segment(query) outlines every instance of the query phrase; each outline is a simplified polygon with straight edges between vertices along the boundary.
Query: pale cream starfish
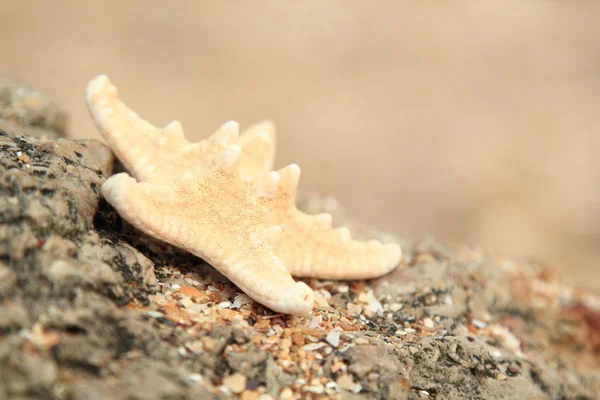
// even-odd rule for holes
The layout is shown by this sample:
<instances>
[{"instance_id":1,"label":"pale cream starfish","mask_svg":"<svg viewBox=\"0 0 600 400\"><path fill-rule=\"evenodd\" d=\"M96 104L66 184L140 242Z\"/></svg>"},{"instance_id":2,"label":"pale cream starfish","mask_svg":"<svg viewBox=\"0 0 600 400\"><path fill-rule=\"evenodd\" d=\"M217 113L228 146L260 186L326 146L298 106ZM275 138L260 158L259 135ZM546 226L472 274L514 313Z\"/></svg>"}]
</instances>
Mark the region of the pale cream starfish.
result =
<instances>
[{"instance_id":1,"label":"pale cream starfish","mask_svg":"<svg viewBox=\"0 0 600 400\"><path fill-rule=\"evenodd\" d=\"M87 103L93 119L114 152L133 176L123 173L112 176L102 185L102 194L115 208L123 218L142 231L203 258L255 300L279 313L306 314L313 308L313 292L304 282L294 282L291 276L339 279L365 279L385 275L398 264L401 257L400 247L395 244L383 244L377 241L361 242L352 240L348 228L332 229L330 214L308 215L296 210L295 201L300 169L295 163L277 171L272 171L275 146L275 131L272 123L266 122L253 126L238 137L238 124L232 121L227 123L206 140L191 144L186 140L180 122L174 121L160 129L143 120L120 101L116 89L105 75L101 75L90 81L87 90Z\"/></svg>"}]
</instances>

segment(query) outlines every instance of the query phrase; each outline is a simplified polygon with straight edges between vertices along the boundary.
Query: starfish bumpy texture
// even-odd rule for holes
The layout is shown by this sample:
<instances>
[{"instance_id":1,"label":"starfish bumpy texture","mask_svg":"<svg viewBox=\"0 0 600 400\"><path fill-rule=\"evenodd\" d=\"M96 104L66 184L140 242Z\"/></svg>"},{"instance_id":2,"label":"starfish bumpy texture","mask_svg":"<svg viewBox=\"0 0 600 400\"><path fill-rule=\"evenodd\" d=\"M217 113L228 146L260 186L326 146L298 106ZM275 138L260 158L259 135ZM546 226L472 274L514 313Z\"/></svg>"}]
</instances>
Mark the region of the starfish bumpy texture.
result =
<instances>
[{"instance_id":1,"label":"starfish bumpy texture","mask_svg":"<svg viewBox=\"0 0 600 400\"><path fill-rule=\"evenodd\" d=\"M306 315L313 308L313 292L307 284L293 281L292 276L332 279L364 279L378 277L391 271L400 261L401 251L397 244L383 244L378 241L361 242L352 239L349 230L344 227L333 229L330 214L308 215L299 211L294 203L301 169L294 164L272 172L275 146L275 128L269 121L257 124L238 136L238 123L230 121L205 140L195 143L186 140L180 122L173 121L161 129L143 120L120 100L116 89L105 75L101 75L90 81L87 90L87 103L93 119L114 152L131 174L119 173L106 180L102 187L102 194L124 219L143 232L199 256L218 270L252 298L277 312Z\"/></svg>"}]
</instances>

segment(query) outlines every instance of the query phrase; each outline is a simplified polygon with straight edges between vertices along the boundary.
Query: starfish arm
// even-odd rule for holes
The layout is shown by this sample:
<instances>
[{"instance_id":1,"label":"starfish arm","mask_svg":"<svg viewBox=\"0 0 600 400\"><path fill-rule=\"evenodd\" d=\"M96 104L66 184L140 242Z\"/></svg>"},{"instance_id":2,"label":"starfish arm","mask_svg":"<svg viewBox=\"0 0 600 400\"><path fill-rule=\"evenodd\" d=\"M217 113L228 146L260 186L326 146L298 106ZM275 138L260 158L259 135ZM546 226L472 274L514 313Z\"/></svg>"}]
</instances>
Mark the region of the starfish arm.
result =
<instances>
[{"instance_id":1,"label":"starfish arm","mask_svg":"<svg viewBox=\"0 0 600 400\"><path fill-rule=\"evenodd\" d=\"M86 97L89 110L95 123L117 156L129 171L139 180L146 180L157 168L158 159L154 156L157 147L164 146L170 141L180 145L185 141L182 134L179 130L180 124L175 121L168 125L167 134L141 118L120 100L117 89L105 75L99 75L90 82L86 91Z\"/></svg>"},{"instance_id":2,"label":"starfish arm","mask_svg":"<svg viewBox=\"0 0 600 400\"><path fill-rule=\"evenodd\" d=\"M262 213L252 213L243 201L248 195L243 195L234 207L218 200L231 189L238 193L249 193L255 190L254 186L239 179L242 149L236 144L227 148L213 160L213 167L196 173L187 173L171 186L160 186L137 181L126 173L117 174L107 179L102 187L102 194L124 218L137 228L163 241L179 247L204 259L256 301L278 312L294 314L306 314L313 308L313 292L304 282L295 282L283 263L275 254L274 250L279 243L282 232L279 226L264 227L258 223L247 227L243 224L228 224L238 216L244 219L260 219ZM214 185L211 179L218 179L223 185ZM212 202L202 201L207 197L218 201ZM204 204L203 208L196 207L195 203Z\"/></svg>"},{"instance_id":3,"label":"starfish arm","mask_svg":"<svg viewBox=\"0 0 600 400\"><path fill-rule=\"evenodd\" d=\"M312 310L314 301L313 292L311 288L303 282L295 282L282 261L269 250L253 247L251 248L240 248L240 254L254 253L250 260L244 257L231 256L220 262L214 263L215 268L228 278L242 290L256 301L268 307L277 312L300 315L308 314Z\"/></svg>"},{"instance_id":4,"label":"starfish arm","mask_svg":"<svg viewBox=\"0 0 600 400\"><path fill-rule=\"evenodd\" d=\"M278 253L292 275L299 277L314 277L326 279L367 279L385 275L397 266L401 258L401 248L395 244L383 244L375 240L367 242L352 240L350 231L343 227L332 230L332 219L330 214L308 215L296 209L295 201L300 174L300 168L293 164L278 171L279 181L277 192L274 200L277 218L275 222L281 225L283 234Z\"/></svg>"},{"instance_id":5,"label":"starfish arm","mask_svg":"<svg viewBox=\"0 0 600 400\"><path fill-rule=\"evenodd\" d=\"M294 229L289 226L284 227L286 233L283 238L279 253L291 274L297 277L314 277L324 279L371 279L387 274L397 266L401 258L401 248L396 244L383 244L378 241L363 242L352 240L347 228L339 228L328 231L318 229L307 229L305 224Z\"/></svg>"},{"instance_id":6,"label":"starfish arm","mask_svg":"<svg viewBox=\"0 0 600 400\"><path fill-rule=\"evenodd\" d=\"M155 237L161 237L173 235L177 235L180 227L170 219L165 217L163 210L170 208L177 198L172 188L164 186L158 186L143 182L138 182L126 173L119 173L108 178L101 187L101 192L104 198L116 209L120 216L138 229Z\"/></svg>"},{"instance_id":7,"label":"starfish arm","mask_svg":"<svg viewBox=\"0 0 600 400\"><path fill-rule=\"evenodd\" d=\"M117 156L134 177L140 181L161 184L167 184L179 178L182 173L192 170L217 156L224 149L238 140L239 125L234 121L228 121L206 140L191 144L185 139L182 124L178 121L173 121L162 128L158 128L141 118L125 104L120 99L116 88L104 74L91 80L86 91L88 108L95 123Z\"/></svg>"}]
</instances>

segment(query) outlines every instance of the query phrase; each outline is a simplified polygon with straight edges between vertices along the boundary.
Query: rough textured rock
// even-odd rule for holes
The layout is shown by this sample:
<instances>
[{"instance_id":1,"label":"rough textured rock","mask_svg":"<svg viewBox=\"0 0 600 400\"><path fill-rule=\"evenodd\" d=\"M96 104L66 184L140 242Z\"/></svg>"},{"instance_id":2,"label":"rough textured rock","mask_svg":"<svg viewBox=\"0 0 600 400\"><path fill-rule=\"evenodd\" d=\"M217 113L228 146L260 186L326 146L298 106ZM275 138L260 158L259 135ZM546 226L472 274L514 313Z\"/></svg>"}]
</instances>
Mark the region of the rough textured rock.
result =
<instances>
[{"instance_id":1,"label":"rough textured rock","mask_svg":"<svg viewBox=\"0 0 600 400\"><path fill-rule=\"evenodd\" d=\"M522 261L491 260L483 251L465 246L448 248L431 238L411 243L365 228L347 219L335 200L312 195L302 197L299 202L306 211L332 211L337 222L352 226L361 236L401 242L405 252L402 267L380 280L364 282L308 281L315 291L317 305L312 316L305 318L276 315L253 302L201 260L143 235L124 222L99 195L99 187L113 169L111 152L100 142L38 139L21 135L30 127L47 132L46 138L56 137L60 131L49 103L35 111L4 111L21 103L9 100L0 114L0 181L0 399L153 399L232 398L241 392L241 398L454 399L575 399L600 398L600 300L562 285L541 266Z\"/></svg>"},{"instance_id":2,"label":"rough textured rock","mask_svg":"<svg viewBox=\"0 0 600 400\"><path fill-rule=\"evenodd\" d=\"M99 399L115 387L122 387L118 395L128 399L128 393L139 394L139 389L125 383L138 381L173 382L161 388L167 397L191 394L190 383L177 366L169 363L177 358L177 348L164 342L161 335L170 335L156 328L148 318L123 306L135 298L145 302L150 288L157 283L152 264L147 258L115 236L94 228L94 219L98 210L99 188L111 169L112 157L109 150L98 141L47 141L21 136L19 132L0 129L0 398L89 398L91 389ZM122 374L122 381L98 378L115 374Z\"/></svg>"},{"instance_id":3,"label":"rough textured rock","mask_svg":"<svg viewBox=\"0 0 600 400\"><path fill-rule=\"evenodd\" d=\"M14 78L8 75L0 73L0 129L10 133L24 134L28 136L48 139L66 136L67 114L46 96Z\"/></svg>"}]
</instances>

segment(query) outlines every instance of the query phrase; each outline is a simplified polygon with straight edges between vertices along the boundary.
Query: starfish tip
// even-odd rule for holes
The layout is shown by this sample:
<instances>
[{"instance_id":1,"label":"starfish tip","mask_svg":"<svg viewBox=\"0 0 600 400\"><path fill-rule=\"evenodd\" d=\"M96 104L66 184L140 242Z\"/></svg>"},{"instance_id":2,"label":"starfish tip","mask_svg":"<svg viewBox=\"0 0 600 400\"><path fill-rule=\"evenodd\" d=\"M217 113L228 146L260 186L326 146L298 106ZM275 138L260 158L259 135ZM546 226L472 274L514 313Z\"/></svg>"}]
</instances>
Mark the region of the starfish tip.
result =
<instances>
[{"instance_id":1,"label":"starfish tip","mask_svg":"<svg viewBox=\"0 0 600 400\"><path fill-rule=\"evenodd\" d=\"M116 88L112 85L110 80L107 75L102 74L95 77L89 82L86 90L86 94L88 102L90 102L92 97L96 94L106 90L107 86L112 90L116 92Z\"/></svg>"},{"instance_id":2,"label":"starfish tip","mask_svg":"<svg viewBox=\"0 0 600 400\"><path fill-rule=\"evenodd\" d=\"M277 311L289 314L300 315L306 315L311 312L314 304L314 294L312 289L308 285L303 282L296 282L293 288L289 289L273 308Z\"/></svg>"}]
</instances>

